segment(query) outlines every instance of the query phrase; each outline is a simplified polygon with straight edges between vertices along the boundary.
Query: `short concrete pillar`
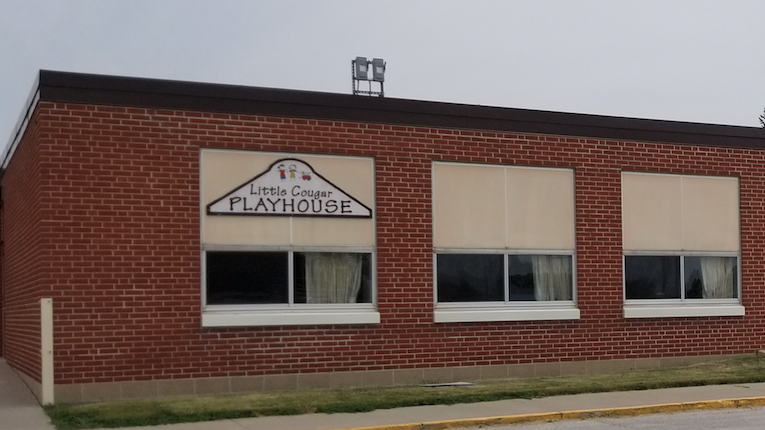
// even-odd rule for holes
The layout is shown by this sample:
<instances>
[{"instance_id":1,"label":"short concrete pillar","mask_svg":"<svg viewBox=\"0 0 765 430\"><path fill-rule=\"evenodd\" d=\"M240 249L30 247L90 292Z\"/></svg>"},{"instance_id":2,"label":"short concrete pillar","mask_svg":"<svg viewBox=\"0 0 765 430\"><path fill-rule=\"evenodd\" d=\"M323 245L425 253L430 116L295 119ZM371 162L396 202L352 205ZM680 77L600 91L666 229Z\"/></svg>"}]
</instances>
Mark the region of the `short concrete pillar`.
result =
<instances>
[{"instance_id":1,"label":"short concrete pillar","mask_svg":"<svg viewBox=\"0 0 765 430\"><path fill-rule=\"evenodd\" d=\"M50 405L54 403L54 366L53 343L53 303L52 298L44 298L40 300L41 312L41 400L42 405Z\"/></svg>"}]
</instances>

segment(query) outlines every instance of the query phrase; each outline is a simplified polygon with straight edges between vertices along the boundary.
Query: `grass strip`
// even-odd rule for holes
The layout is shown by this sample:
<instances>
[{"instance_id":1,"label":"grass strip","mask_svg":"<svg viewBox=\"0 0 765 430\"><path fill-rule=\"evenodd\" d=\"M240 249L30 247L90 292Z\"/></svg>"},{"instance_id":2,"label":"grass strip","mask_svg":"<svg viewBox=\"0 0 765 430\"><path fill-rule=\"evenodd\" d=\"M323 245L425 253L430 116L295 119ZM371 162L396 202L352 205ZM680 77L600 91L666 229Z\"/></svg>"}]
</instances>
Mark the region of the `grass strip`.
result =
<instances>
[{"instance_id":1,"label":"grass strip","mask_svg":"<svg viewBox=\"0 0 765 430\"><path fill-rule=\"evenodd\" d=\"M321 413L361 412L410 406L468 403L518 398L528 399L561 395L618 391L628 391L676 387L765 382L765 357L751 356L681 367L635 370L614 374L586 375L559 377L514 379L477 382L471 386L430 387L410 386L401 387L295 391L291 392L173 398L168 399L59 405L47 407L46 410L54 425L60 430L127 427L264 416Z\"/></svg>"}]
</instances>

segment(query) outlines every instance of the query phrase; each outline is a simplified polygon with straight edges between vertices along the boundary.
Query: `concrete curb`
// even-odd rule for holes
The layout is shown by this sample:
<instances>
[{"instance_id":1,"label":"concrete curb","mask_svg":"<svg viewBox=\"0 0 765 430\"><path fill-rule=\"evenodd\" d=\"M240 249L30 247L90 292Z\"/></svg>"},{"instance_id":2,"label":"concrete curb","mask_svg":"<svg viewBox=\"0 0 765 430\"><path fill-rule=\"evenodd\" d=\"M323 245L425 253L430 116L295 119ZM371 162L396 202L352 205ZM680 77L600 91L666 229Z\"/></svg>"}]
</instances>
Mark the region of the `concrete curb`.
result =
<instances>
[{"instance_id":1,"label":"concrete curb","mask_svg":"<svg viewBox=\"0 0 765 430\"><path fill-rule=\"evenodd\" d=\"M351 428L344 430L436 430L457 428L500 425L544 421L554 421L570 419L584 419L598 417L608 417L633 416L657 413L699 410L706 410L765 405L765 397L751 397L746 398L674 403L643 406L600 409L555 412L463 419L404 424Z\"/></svg>"}]
</instances>

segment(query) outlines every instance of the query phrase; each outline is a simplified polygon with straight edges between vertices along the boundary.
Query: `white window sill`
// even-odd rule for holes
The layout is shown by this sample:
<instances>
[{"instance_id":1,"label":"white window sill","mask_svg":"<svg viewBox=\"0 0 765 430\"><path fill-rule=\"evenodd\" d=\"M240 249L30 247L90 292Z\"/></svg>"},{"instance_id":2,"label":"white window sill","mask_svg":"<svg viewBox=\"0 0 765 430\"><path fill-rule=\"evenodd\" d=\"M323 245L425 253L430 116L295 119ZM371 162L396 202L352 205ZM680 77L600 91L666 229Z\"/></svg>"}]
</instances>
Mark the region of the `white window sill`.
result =
<instances>
[{"instance_id":1,"label":"white window sill","mask_svg":"<svg viewBox=\"0 0 765 430\"><path fill-rule=\"evenodd\" d=\"M510 321L532 321L555 320L575 320L580 318L580 311L576 308L536 308L530 307L523 309L514 308L512 309L479 309L475 308L469 309L448 309L436 310L434 314L434 322L439 323L466 322L487 322Z\"/></svg>"},{"instance_id":2,"label":"white window sill","mask_svg":"<svg viewBox=\"0 0 765 430\"><path fill-rule=\"evenodd\" d=\"M705 317L728 316L745 316L745 308L741 305L708 305L704 306L688 305L656 305L652 306L644 305L624 305L624 318L653 318L676 317Z\"/></svg>"},{"instance_id":3,"label":"white window sill","mask_svg":"<svg viewBox=\"0 0 765 430\"><path fill-rule=\"evenodd\" d=\"M363 310L353 311L312 311L287 310L283 311L244 311L240 312L232 311L202 311L202 327L231 327L254 326L279 326L312 325L353 324L380 324L380 312Z\"/></svg>"}]
</instances>

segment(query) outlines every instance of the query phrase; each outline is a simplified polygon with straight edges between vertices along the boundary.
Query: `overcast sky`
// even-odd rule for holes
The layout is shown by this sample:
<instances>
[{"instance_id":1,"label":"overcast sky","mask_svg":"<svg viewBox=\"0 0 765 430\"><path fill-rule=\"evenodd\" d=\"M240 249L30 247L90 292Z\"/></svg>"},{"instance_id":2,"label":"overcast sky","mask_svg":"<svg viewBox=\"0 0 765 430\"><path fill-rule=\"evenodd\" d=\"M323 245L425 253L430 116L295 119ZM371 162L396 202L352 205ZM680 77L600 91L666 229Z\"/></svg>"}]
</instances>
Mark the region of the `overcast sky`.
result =
<instances>
[{"instance_id":1,"label":"overcast sky","mask_svg":"<svg viewBox=\"0 0 765 430\"><path fill-rule=\"evenodd\" d=\"M357 56L380 57L387 62L385 90L388 97L645 118L756 126L765 106L765 0L631 0L405 1L229 0L0 0L0 148L8 142L40 69L246 85L343 93L351 93L351 60Z\"/></svg>"}]
</instances>

